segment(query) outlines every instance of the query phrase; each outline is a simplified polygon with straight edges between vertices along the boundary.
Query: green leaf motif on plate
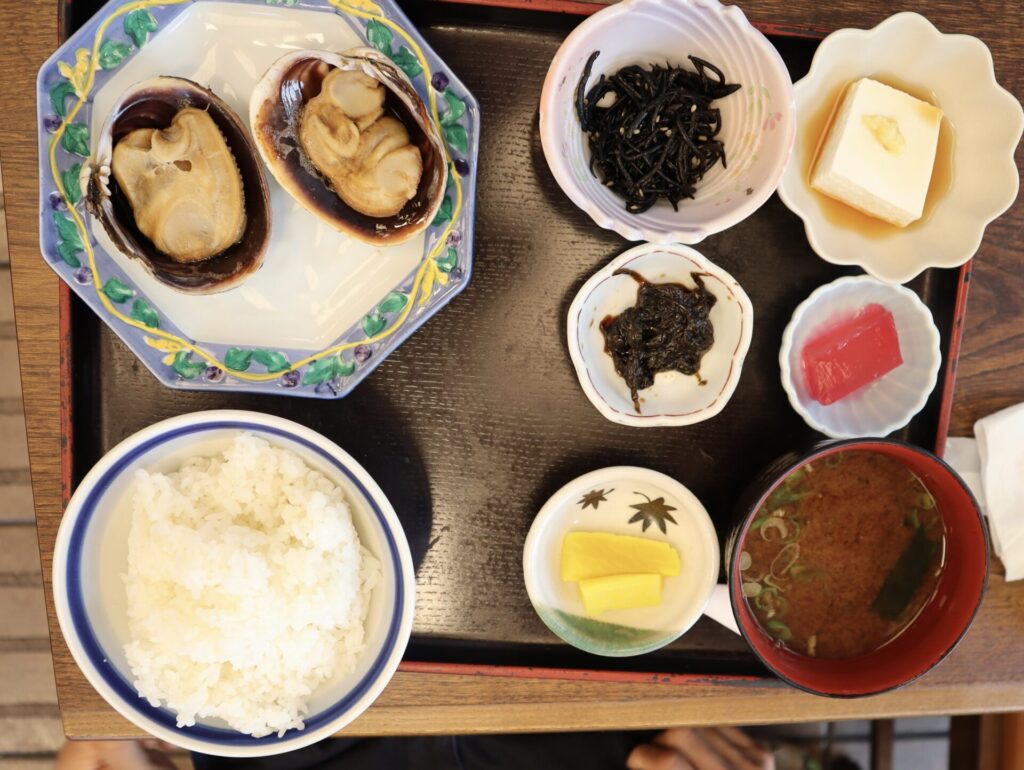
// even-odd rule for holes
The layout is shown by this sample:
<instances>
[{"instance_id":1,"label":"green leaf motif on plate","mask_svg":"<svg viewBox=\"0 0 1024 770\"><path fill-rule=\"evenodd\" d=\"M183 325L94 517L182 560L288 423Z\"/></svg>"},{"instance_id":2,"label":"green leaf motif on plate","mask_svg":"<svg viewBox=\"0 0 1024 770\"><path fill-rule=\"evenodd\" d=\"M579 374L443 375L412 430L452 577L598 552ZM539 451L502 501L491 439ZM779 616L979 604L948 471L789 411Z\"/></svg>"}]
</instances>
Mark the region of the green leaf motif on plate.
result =
<instances>
[{"instance_id":1,"label":"green leaf motif on plate","mask_svg":"<svg viewBox=\"0 0 1024 770\"><path fill-rule=\"evenodd\" d=\"M252 354L253 360L265 367L268 373L275 373L285 371L290 369L290 364L286 356L279 352L271 351L264 349L255 349Z\"/></svg>"},{"instance_id":2,"label":"green leaf motif on plate","mask_svg":"<svg viewBox=\"0 0 1024 770\"><path fill-rule=\"evenodd\" d=\"M391 30L385 25L378 21L372 19L367 23L366 32L369 43L383 53L389 56L391 55L391 44L393 36Z\"/></svg>"},{"instance_id":3,"label":"green leaf motif on plate","mask_svg":"<svg viewBox=\"0 0 1024 770\"><path fill-rule=\"evenodd\" d=\"M172 366L173 370L182 377L189 380L193 379L202 373L206 367L206 363L193 361L191 357L191 352L187 351L179 351L175 356Z\"/></svg>"},{"instance_id":4,"label":"green leaf motif on plate","mask_svg":"<svg viewBox=\"0 0 1024 770\"><path fill-rule=\"evenodd\" d=\"M57 212L53 212L52 217L57 229L58 236L61 241L71 241L77 243L80 250L82 248L80 236L77 227L73 221Z\"/></svg>"},{"instance_id":5,"label":"green leaf motif on plate","mask_svg":"<svg viewBox=\"0 0 1024 770\"><path fill-rule=\"evenodd\" d=\"M49 99L56 113L62 118L66 116L67 111L65 102L68 96L75 96L75 91L73 86L67 79L63 79L53 86L49 93Z\"/></svg>"},{"instance_id":6,"label":"green leaf motif on plate","mask_svg":"<svg viewBox=\"0 0 1024 770\"><path fill-rule=\"evenodd\" d=\"M156 20L148 10L142 9L130 12L126 15L123 22L123 28L125 33L133 42L136 47L141 47L146 43L149 33L156 31L158 26Z\"/></svg>"},{"instance_id":7,"label":"green leaf motif on plate","mask_svg":"<svg viewBox=\"0 0 1024 770\"><path fill-rule=\"evenodd\" d=\"M453 247L449 247L444 256L437 258L437 265L440 270L446 274L451 272L458 265L458 255L457 250Z\"/></svg>"},{"instance_id":8,"label":"green leaf motif on plate","mask_svg":"<svg viewBox=\"0 0 1024 770\"><path fill-rule=\"evenodd\" d=\"M465 104L454 92L449 85L444 92L444 97L447 103L448 107L447 111L441 116L441 122L442 126L450 126L456 123L465 114L466 110Z\"/></svg>"},{"instance_id":9,"label":"green leaf motif on plate","mask_svg":"<svg viewBox=\"0 0 1024 770\"><path fill-rule=\"evenodd\" d=\"M89 129L85 124L77 123L73 123L66 126L61 142L63 148L69 152L84 157L88 157L89 153Z\"/></svg>"},{"instance_id":10,"label":"green leaf motif on plate","mask_svg":"<svg viewBox=\"0 0 1024 770\"><path fill-rule=\"evenodd\" d=\"M393 62L412 80L422 73L422 66L414 54L405 46L401 46L395 54L389 54Z\"/></svg>"},{"instance_id":11,"label":"green leaf motif on plate","mask_svg":"<svg viewBox=\"0 0 1024 770\"><path fill-rule=\"evenodd\" d=\"M445 138L450 146L461 154L467 153L468 149L468 135L466 130L463 126L456 124L448 125L443 128Z\"/></svg>"},{"instance_id":12,"label":"green leaf motif on plate","mask_svg":"<svg viewBox=\"0 0 1024 770\"><path fill-rule=\"evenodd\" d=\"M77 252L82 250L76 248L69 242L60 242L58 245L58 253L62 260L69 266L73 268L77 268L81 266L81 261L76 257Z\"/></svg>"},{"instance_id":13,"label":"green leaf motif on plate","mask_svg":"<svg viewBox=\"0 0 1024 770\"><path fill-rule=\"evenodd\" d=\"M159 328L159 317L155 310L143 299L139 298L134 301L130 315L132 319L138 321L151 328Z\"/></svg>"},{"instance_id":14,"label":"green leaf motif on plate","mask_svg":"<svg viewBox=\"0 0 1024 770\"><path fill-rule=\"evenodd\" d=\"M114 69L129 55L131 48L128 44L114 41L108 39L103 42L100 47L98 60L100 68L105 70Z\"/></svg>"},{"instance_id":15,"label":"green leaf motif on plate","mask_svg":"<svg viewBox=\"0 0 1024 770\"><path fill-rule=\"evenodd\" d=\"M124 302L134 296L135 292L126 284L116 277L111 277L102 287L103 293L112 301L119 304Z\"/></svg>"},{"instance_id":16,"label":"green leaf motif on plate","mask_svg":"<svg viewBox=\"0 0 1024 770\"><path fill-rule=\"evenodd\" d=\"M581 616L555 609L554 614L563 629L569 631L573 636L578 635L587 640L597 641L610 647L641 645L656 639L663 634L656 631L615 624Z\"/></svg>"},{"instance_id":17,"label":"green leaf motif on plate","mask_svg":"<svg viewBox=\"0 0 1024 770\"><path fill-rule=\"evenodd\" d=\"M60 257L66 264L73 268L77 268L81 266L80 260L76 256L78 252L84 251L84 246L75 223L70 219L57 212L53 212L52 218L56 227L58 239L57 250Z\"/></svg>"},{"instance_id":18,"label":"green leaf motif on plate","mask_svg":"<svg viewBox=\"0 0 1024 770\"><path fill-rule=\"evenodd\" d=\"M301 381L301 385L317 385L341 377L349 376L355 371L356 365L354 361L344 361L336 355L312 362L307 369Z\"/></svg>"},{"instance_id":19,"label":"green leaf motif on plate","mask_svg":"<svg viewBox=\"0 0 1024 770\"><path fill-rule=\"evenodd\" d=\"M440 226L451 220L453 207L451 199L449 197L445 197L439 207L436 215L431 224L434 227Z\"/></svg>"},{"instance_id":20,"label":"green leaf motif on plate","mask_svg":"<svg viewBox=\"0 0 1024 770\"><path fill-rule=\"evenodd\" d=\"M333 356L312 362L307 368L301 381L301 385L316 385L333 379L334 375L334 369L337 357Z\"/></svg>"},{"instance_id":21,"label":"green leaf motif on plate","mask_svg":"<svg viewBox=\"0 0 1024 770\"><path fill-rule=\"evenodd\" d=\"M384 316L377 312L373 312L365 316L362 321L362 328L367 337L373 337L380 333L387 325L387 321Z\"/></svg>"},{"instance_id":22,"label":"green leaf motif on plate","mask_svg":"<svg viewBox=\"0 0 1024 770\"><path fill-rule=\"evenodd\" d=\"M73 207L81 198L80 175L82 163L76 163L61 173L61 180L67 200Z\"/></svg>"},{"instance_id":23,"label":"green leaf motif on plate","mask_svg":"<svg viewBox=\"0 0 1024 770\"><path fill-rule=\"evenodd\" d=\"M244 371L249 368L253 355L253 351L235 347L231 347L226 352L223 361L226 367L231 370L238 371Z\"/></svg>"},{"instance_id":24,"label":"green leaf motif on plate","mask_svg":"<svg viewBox=\"0 0 1024 770\"><path fill-rule=\"evenodd\" d=\"M401 310L407 303L408 299L406 295L396 291L391 291L378 306L377 311L380 313L392 313Z\"/></svg>"}]
</instances>

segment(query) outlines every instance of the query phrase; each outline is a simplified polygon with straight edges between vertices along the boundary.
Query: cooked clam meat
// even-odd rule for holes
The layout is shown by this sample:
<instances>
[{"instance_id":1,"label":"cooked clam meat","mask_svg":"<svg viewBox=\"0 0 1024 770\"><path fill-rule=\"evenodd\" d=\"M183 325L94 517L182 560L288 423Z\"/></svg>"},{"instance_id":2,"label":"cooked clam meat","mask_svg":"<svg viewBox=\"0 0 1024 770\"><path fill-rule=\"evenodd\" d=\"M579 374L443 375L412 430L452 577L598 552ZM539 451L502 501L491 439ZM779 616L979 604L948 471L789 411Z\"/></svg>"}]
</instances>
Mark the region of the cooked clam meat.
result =
<instances>
[{"instance_id":1,"label":"cooked clam meat","mask_svg":"<svg viewBox=\"0 0 1024 770\"><path fill-rule=\"evenodd\" d=\"M241 174L225 138L207 111L186 107L175 114L169 126L163 129L141 128L128 133L117 142L113 151L111 171L129 203L138 228L162 252L176 261L186 263L202 261L221 253L241 239L246 227L245 203Z\"/></svg>"},{"instance_id":2,"label":"cooked clam meat","mask_svg":"<svg viewBox=\"0 0 1024 770\"><path fill-rule=\"evenodd\" d=\"M338 196L356 211L372 217L394 216L415 196L424 169L420 149L411 143L408 131L401 121L383 114L386 90L379 81L357 70L334 69L324 78L320 93L307 103L299 118L299 141L309 161L327 181Z\"/></svg>"}]
</instances>

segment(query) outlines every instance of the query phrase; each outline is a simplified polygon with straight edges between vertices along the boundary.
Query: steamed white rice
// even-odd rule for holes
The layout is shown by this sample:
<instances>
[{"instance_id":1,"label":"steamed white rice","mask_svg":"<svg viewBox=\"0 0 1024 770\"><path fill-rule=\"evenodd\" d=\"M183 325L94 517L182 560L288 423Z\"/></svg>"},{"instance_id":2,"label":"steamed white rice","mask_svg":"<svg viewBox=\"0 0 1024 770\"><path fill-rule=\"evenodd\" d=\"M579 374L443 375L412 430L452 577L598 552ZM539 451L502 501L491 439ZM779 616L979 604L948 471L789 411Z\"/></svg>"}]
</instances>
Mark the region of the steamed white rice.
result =
<instances>
[{"instance_id":1,"label":"steamed white rice","mask_svg":"<svg viewBox=\"0 0 1024 770\"><path fill-rule=\"evenodd\" d=\"M364 645L364 621L370 592L379 577L379 562L360 544L343 491L289 450L274 447L252 434L239 434L220 457L189 459L175 474L136 472L125 581L131 642L124 647L139 693L155 705L165 705L177 713L178 726L192 726L197 718L222 718L234 729L257 737L302 726L312 692L330 677L353 670Z\"/></svg>"}]
</instances>

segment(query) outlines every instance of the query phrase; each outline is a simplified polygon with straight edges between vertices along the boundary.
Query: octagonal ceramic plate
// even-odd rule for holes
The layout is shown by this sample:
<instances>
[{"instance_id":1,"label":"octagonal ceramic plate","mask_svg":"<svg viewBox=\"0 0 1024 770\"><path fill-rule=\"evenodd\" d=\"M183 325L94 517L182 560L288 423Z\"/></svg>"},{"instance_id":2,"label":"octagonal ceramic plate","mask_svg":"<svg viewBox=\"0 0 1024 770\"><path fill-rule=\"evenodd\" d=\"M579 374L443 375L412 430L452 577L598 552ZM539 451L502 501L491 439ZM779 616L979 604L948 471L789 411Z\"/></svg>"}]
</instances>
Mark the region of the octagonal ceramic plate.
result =
<instances>
[{"instance_id":1,"label":"octagonal ceramic plate","mask_svg":"<svg viewBox=\"0 0 1024 770\"><path fill-rule=\"evenodd\" d=\"M111 0L41 67L37 82L40 172L40 239L42 254L54 270L111 328L161 381L169 386L334 397L345 395L396 347L462 289L470 279L479 113L477 102L424 41L392 1L353 0ZM410 78L446 139L450 157L447 189L439 213L424 234L398 246L372 247L339 233L299 206L267 172L273 211L273 238L261 270L239 287L216 295L185 295L158 282L139 263L114 250L100 225L84 211L77 175L114 101L131 84L160 74L186 77L211 88L244 118L255 81L283 53L304 48L337 50L368 44L388 55Z\"/></svg>"}]
</instances>

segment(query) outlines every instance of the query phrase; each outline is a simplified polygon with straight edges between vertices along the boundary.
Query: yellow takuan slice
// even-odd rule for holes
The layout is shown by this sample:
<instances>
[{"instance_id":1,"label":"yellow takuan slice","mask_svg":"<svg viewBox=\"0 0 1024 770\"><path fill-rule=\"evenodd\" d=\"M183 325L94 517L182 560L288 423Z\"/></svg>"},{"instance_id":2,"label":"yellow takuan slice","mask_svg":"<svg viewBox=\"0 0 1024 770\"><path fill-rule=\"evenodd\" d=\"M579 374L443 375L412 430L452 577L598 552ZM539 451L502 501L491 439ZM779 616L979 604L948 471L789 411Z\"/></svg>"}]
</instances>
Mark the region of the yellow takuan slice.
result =
<instances>
[{"instance_id":1,"label":"yellow takuan slice","mask_svg":"<svg viewBox=\"0 0 1024 770\"><path fill-rule=\"evenodd\" d=\"M614 575L642 573L654 573L666 576L677 576L680 571L680 558L678 553L670 544L652 539L597 532L569 532L563 540L561 558L561 578L567 582Z\"/></svg>"},{"instance_id":2,"label":"yellow takuan slice","mask_svg":"<svg viewBox=\"0 0 1024 770\"><path fill-rule=\"evenodd\" d=\"M661 601L661 588L662 578L661 574L646 573L642 574L623 574L580 580L579 587L586 614L592 618L608 610L641 608L658 606Z\"/></svg>"}]
</instances>

